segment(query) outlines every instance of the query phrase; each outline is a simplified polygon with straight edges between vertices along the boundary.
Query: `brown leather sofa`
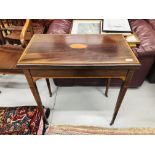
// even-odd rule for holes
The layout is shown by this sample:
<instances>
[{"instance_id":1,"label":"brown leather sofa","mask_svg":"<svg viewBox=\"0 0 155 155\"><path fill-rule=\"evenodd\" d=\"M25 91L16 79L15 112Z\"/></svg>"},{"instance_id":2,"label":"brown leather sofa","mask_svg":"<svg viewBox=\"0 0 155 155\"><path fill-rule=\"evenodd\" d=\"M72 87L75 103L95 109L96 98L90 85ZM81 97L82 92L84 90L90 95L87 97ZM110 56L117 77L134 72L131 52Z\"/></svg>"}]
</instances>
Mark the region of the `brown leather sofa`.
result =
<instances>
[{"instance_id":1,"label":"brown leather sofa","mask_svg":"<svg viewBox=\"0 0 155 155\"><path fill-rule=\"evenodd\" d=\"M133 31L134 32L136 33L139 38L141 42L139 47L133 48L133 50L136 55L138 59L141 63L141 65L140 69L135 72L131 85L131 86L136 87L140 86L146 78L154 62L155 58L155 23L155 19L154 22L151 20L130 20L130 24ZM150 23L150 22L154 23L154 27L153 29L153 24Z\"/></svg>"},{"instance_id":2,"label":"brown leather sofa","mask_svg":"<svg viewBox=\"0 0 155 155\"><path fill-rule=\"evenodd\" d=\"M155 20L145 20L139 19L141 20L129 20L131 27L134 33L136 33L139 38L141 42L141 44L137 47L132 49L137 57L141 63L141 65L140 69L136 71L133 77L133 79L130 85L130 87L137 87L141 86L143 82L146 78L148 74L155 59ZM101 86L105 84L107 80L103 79L54 79L55 84L61 86L67 86L80 85L97 86ZM72 25L72 20L53 20L53 21L49 27L47 33L52 34L66 34L70 32ZM112 80L112 86L117 86L121 84L121 81L116 79Z\"/></svg>"},{"instance_id":3,"label":"brown leather sofa","mask_svg":"<svg viewBox=\"0 0 155 155\"><path fill-rule=\"evenodd\" d=\"M154 59L154 64L153 64L147 77L147 79L148 79L150 83L155 83L155 61ZM153 28L155 31L155 19L151 19L147 20L149 23Z\"/></svg>"}]
</instances>

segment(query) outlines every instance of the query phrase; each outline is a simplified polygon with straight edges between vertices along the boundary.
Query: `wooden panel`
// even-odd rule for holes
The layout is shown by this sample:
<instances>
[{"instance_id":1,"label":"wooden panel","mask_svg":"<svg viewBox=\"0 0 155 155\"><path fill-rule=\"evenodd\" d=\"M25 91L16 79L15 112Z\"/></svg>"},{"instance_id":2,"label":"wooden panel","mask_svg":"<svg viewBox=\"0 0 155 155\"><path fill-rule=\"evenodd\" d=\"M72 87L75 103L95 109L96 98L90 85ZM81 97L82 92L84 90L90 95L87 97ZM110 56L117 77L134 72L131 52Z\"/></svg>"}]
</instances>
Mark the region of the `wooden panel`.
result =
<instances>
[{"instance_id":1,"label":"wooden panel","mask_svg":"<svg viewBox=\"0 0 155 155\"><path fill-rule=\"evenodd\" d=\"M0 48L0 69L16 69L16 65L19 59L22 54L22 53L24 50L21 46L17 45L11 45L7 44L9 45L5 44L7 45L1 45Z\"/></svg>"},{"instance_id":2,"label":"wooden panel","mask_svg":"<svg viewBox=\"0 0 155 155\"><path fill-rule=\"evenodd\" d=\"M35 34L27 47L18 64L18 68L19 67L37 66L38 68L45 65L52 66L107 66L111 66L109 65L115 66L119 66L123 64L123 66L139 66L139 62L122 35L55 35L41 34L37 34L36 36ZM87 47L79 49L81 48L76 49L71 47L72 44L83 44Z\"/></svg>"},{"instance_id":3,"label":"wooden panel","mask_svg":"<svg viewBox=\"0 0 155 155\"><path fill-rule=\"evenodd\" d=\"M22 70L18 69L0 69L0 74L24 74Z\"/></svg>"},{"instance_id":4,"label":"wooden panel","mask_svg":"<svg viewBox=\"0 0 155 155\"><path fill-rule=\"evenodd\" d=\"M58 69L60 70L56 69L58 70L30 70L32 76L35 77L44 77L61 78L99 78L116 77L125 77L127 72L127 70L98 70L90 69L92 70L85 69L81 70L81 69L74 70L76 69Z\"/></svg>"}]
</instances>

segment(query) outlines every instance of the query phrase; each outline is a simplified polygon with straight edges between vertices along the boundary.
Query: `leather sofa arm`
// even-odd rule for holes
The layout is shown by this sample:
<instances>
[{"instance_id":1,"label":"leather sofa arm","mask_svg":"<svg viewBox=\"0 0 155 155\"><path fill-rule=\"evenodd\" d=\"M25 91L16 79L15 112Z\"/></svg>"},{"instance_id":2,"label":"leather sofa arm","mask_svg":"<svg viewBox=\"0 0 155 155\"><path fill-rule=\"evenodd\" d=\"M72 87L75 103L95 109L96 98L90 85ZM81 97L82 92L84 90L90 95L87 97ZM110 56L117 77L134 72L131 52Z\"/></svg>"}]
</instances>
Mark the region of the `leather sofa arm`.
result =
<instances>
[{"instance_id":1,"label":"leather sofa arm","mask_svg":"<svg viewBox=\"0 0 155 155\"><path fill-rule=\"evenodd\" d=\"M70 33L70 31L72 24L72 20L67 20L59 19L55 19L57 20L53 20L53 21L50 25L47 32L49 34L66 34Z\"/></svg>"},{"instance_id":2,"label":"leather sofa arm","mask_svg":"<svg viewBox=\"0 0 155 155\"><path fill-rule=\"evenodd\" d=\"M145 20L137 19L139 20L129 20L131 27L134 33L136 33L139 38L141 42L139 46L139 47L134 48L133 50L135 54L139 57L140 55L140 57L147 56L155 56L155 31L149 23Z\"/></svg>"}]
</instances>

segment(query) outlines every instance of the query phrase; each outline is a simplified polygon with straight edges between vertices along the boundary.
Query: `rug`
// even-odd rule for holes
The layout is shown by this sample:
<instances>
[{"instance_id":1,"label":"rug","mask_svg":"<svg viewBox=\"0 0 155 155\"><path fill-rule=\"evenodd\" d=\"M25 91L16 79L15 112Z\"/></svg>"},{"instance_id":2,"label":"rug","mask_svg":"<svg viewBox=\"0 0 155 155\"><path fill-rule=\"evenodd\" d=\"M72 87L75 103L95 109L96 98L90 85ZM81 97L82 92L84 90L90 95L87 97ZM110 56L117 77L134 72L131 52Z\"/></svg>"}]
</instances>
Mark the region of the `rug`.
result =
<instances>
[{"instance_id":1,"label":"rug","mask_svg":"<svg viewBox=\"0 0 155 155\"><path fill-rule=\"evenodd\" d=\"M155 133L155 128L104 128L88 126L77 126L61 125L52 125L47 129L46 134L51 135L83 135L154 135Z\"/></svg>"},{"instance_id":2,"label":"rug","mask_svg":"<svg viewBox=\"0 0 155 155\"><path fill-rule=\"evenodd\" d=\"M41 115L39 111L38 107L34 106L24 106L22 107L18 107L4 108L0 108L0 135L36 135L38 132L40 126L39 134L41 134L42 127L40 127L41 120Z\"/></svg>"}]
</instances>

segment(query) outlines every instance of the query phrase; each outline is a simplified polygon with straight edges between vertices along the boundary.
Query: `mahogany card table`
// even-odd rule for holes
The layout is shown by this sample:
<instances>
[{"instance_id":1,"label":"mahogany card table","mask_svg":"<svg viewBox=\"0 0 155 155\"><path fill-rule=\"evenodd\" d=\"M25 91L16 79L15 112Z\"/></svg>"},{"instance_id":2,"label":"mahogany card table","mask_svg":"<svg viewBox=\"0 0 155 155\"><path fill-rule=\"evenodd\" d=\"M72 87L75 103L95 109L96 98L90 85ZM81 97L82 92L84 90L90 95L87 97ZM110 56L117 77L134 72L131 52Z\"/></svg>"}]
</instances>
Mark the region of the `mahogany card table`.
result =
<instances>
[{"instance_id":1,"label":"mahogany card table","mask_svg":"<svg viewBox=\"0 0 155 155\"><path fill-rule=\"evenodd\" d=\"M122 80L122 84L120 90L110 125L112 125L114 122L129 84L132 78L134 71L140 67L140 64L136 57L130 48L128 44L124 38L122 34L110 34L80 35L72 35L68 34L68 35L35 34L29 43L27 47L18 62L17 67L23 70L33 95L36 101L43 118L47 124L48 123L43 110L42 103L36 83L33 79L36 78L119 78Z\"/></svg>"}]
</instances>

